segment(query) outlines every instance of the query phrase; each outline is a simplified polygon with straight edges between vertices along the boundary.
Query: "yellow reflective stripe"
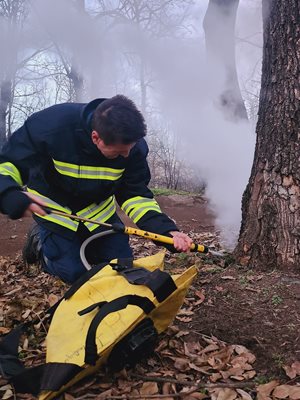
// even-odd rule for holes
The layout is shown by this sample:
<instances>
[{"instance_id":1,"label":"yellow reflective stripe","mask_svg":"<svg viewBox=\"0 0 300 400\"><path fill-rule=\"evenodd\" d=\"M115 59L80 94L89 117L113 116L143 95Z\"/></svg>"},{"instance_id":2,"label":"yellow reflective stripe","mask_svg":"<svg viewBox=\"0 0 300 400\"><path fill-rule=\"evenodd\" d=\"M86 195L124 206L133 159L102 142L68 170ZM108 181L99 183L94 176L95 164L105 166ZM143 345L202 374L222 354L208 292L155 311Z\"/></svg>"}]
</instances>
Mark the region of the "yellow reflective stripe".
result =
<instances>
[{"instance_id":1,"label":"yellow reflective stripe","mask_svg":"<svg viewBox=\"0 0 300 400\"><path fill-rule=\"evenodd\" d=\"M115 202L114 200L110 205L103 210L92 218L94 222L95 221L100 222L104 222L108 220L116 211L116 207ZM85 224L87 228L91 231L95 230L100 225L87 222Z\"/></svg>"},{"instance_id":2,"label":"yellow reflective stripe","mask_svg":"<svg viewBox=\"0 0 300 400\"><path fill-rule=\"evenodd\" d=\"M74 231L77 231L79 223L79 222L72 220L69 218L52 214L44 216L43 216L36 214L38 217L57 224Z\"/></svg>"},{"instance_id":3,"label":"yellow reflective stripe","mask_svg":"<svg viewBox=\"0 0 300 400\"><path fill-rule=\"evenodd\" d=\"M21 176L19 171L13 164L9 162L5 162L0 164L0 174L5 176L9 176L16 182L21 186L23 186L23 184Z\"/></svg>"},{"instance_id":4,"label":"yellow reflective stripe","mask_svg":"<svg viewBox=\"0 0 300 400\"><path fill-rule=\"evenodd\" d=\"M129 209L136 204L142 201L144 201L145 198L140 196L136 196L136 197L131 198L127 200L122 204L121 208L128 216L129 211L130 211Z\"/></svg>"},{"instance_id":5,"label":"yellow reflective stripe","mask_svg":"<svg viewBox=\"0 0 300 400\"><path fill-rule=\"evenodd\" d=\"M110 196L109 198L102 202L98 204L94 203L90 205L84 209L76 213L78 216L86 218L92 218L93 216L109 206L109 205L113 200L114 202L114 196Z\"/></svg>"},{"instance_id":6,"label":"yellow reflective stripe","mask_svg":"<svg viewBox=\"0 0 300 400\"><path fill-rule=\"evenodd\" d=\"M66 213L71 214L71 212L70 208L66 207L64 207L47 197L32 189L28 188L27 187L27 191L33 194L38 198L44 202L46 206L48 206L51 208L53 208Z\"/></svg>"},{"instance_id":7,"label":"yellow reflective stripe","mask_svg":"<svg viewBox=\"0 0 300 400\"><path fill-rule=\"evenodd\" d=\"M94 203L79 211L75 214L81 217L88 218L98 222L104 222L108 220L116 211L116 207L114 199L114 196L110 196L109 198L102 202L98 204ZM52 222L58 224L71 230L76 231L78 227L79 222L63 216L59 216L54 214L48 214L50 215L43 216L37 215L41 218ZM32 189L28 188L28 192L32 193L45 203L49 207L62 211L68 214L71 214L71 210L68 208L60 205L54 201ZM86 222L85 224L91 232L100 226L91 222Z\"/></svg>"},{"instance_id":8,"label":"yellow reflective stripe","mask_svg":"<svg viewBox=\"0 0 300 400\"><path fill-rule=\"evenodd\" d=\"M55 223L71 230L76 231L80 222L72 220L70 218L53 214L50 214L43 216L36 214L39 218ZM71 214L71 210L68 208L60 205L54 201L45 196L42 195L33 189L27 188L28 192L32 193L33 194L38 198L44 202L46 206L62 211L68 214Z\"/></svg>"},{"instance_id":9,"label":"yellow reflective stripe","mask_svg":"<svg viewBox=\"0 0 300 400\"><path fill-rule=\"evenodd\" d=\"M141 196L137 196L129 199L125 202L124 202L121 208L135 223L139 221L142 217L144 215L149 211L152 210L161 213L161 210L156 200L142 197Z\"/></svg>"},{"instance_id":10,"label":"yellow reflective stripe","mask_svg":"<svg viewBox=\"0 0 300 400\"><path fill-rule=\"evenodd\" d=\"M161 213L161 210L158 205L158 207L145 207L136 211L135 213L129 215L129 217L134 221L132 222L137 223L147 212L151 210L155 211L159 213Z\"/></svg>"},{"instance_id":11,"label":"yellow reflective stripe","mask_svg":"<svg viewBox=\"0 0 300 400\"><path fill-rule=\"evenodd\" d=\"M116 169L104 167L85 166L79 165L58 161L53 159L54 164L55 168L60 174L76 178L83 179L98 179L109 180L114 181L120 179L125 169Z\"/></svg>"}]
</instances>

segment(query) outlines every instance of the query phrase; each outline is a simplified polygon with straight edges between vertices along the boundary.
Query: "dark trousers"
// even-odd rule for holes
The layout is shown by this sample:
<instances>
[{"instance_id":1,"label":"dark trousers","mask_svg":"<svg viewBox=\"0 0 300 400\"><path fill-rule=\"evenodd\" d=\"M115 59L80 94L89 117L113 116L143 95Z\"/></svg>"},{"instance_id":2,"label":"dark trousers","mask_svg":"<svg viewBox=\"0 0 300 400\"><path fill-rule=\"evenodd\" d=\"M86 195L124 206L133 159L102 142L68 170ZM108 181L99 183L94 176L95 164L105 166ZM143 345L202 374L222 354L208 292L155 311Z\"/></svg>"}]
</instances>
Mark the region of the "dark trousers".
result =
<instances>
[{"instance_id":1,"label":"dark trousers","mask_svg":"<svg viewBox=\"0 0 300 400\"><path fill-rule=\"evenodd\" d=\"M80 248L85 239L94 234L87 231L85 227L81 225L74 239L70 240L63 237L46 229L42 226L39 227L40 231L41 248L42 256L42 262L44 270L52 275L57 276L67 283L73 283L83 274L87 271L80 257ZM89 263L93 265L104 262L108 262L115 258L133 258L132 251L129 245L129 236L121 233L114 233L109 235L96 239L89 243L86 249L85 255ZM118 222L118 216L113 216L107 223Z\"/></svg>"}]
</instances>

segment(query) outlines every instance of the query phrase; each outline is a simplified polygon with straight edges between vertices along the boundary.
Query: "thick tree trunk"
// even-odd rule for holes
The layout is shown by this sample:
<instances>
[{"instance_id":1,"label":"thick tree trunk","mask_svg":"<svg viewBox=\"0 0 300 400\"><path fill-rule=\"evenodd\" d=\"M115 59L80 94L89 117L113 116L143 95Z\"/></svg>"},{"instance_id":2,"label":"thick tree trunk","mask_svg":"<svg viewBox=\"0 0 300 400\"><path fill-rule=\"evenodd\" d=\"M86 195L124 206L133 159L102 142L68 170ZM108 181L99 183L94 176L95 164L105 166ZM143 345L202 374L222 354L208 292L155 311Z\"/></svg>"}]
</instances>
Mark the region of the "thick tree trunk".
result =
<instances>
[{"instance_id":1,"label":"thick tree trunk","mask_svg":"<svg viewBox=\"0 0 300 400\"><path fill-rule=\"evenodd\" d=\"M211 69L216 77L221 90L218 95L217 104L223 111L228 118L232 120L247 119L247 112L241 94L237 75L235 57L235 38L234 34L235 28L236 16L239 0L210 0L203 23L205 34L206 46L208 59Z\"/></svg>"},{"instance_id":2,"label":"thick tree trunk","mask_svg":"<svg viewBox=\"0 0 300 400\"><path fill-rule=\"evenodd\" d=\"M269 268L293 268L300 271L300 138L300 112L299 108L300 92L299 78L300 74L300 5L298 0L263 0L264 36L264 47L262 73L262 82L259 107L259 117L257 125L257 139L254 162L249 182L243 197L242 208L242 223L239 240L235 253L241 263L247 264L252 267Z\"/></svg>"}]
</instances>

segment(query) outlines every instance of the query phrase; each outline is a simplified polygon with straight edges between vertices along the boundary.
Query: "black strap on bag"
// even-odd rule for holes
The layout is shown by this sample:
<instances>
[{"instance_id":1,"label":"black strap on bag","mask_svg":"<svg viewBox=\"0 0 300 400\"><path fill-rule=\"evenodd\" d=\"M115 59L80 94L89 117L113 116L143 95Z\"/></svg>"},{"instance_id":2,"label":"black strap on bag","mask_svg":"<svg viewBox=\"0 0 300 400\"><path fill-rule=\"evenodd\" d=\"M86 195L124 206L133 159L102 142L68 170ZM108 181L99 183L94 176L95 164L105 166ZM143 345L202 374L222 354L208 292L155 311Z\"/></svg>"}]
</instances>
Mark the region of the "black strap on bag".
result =
<instances>
[{"instance_id":1,"label":"black strap on bag","mask_svg":"<svg viewBox=\"0 0 300 400\"><path fill-rule=\"evenodd\" d=\"M124 277L125 277L128 282L135 285L143 285L149 288L160 303L168 297L177 289L177 287L171 276L166 272L157 269L152 272L143 267L129 268L123 265L111 263L110 262L110 266Z\"/></svg>"},{"instance_id":2,"label":"black strap on bag","mask_svg":"<svg viewBox=\"0 0 300 400\"><path fill-rule=\"evenodd\" d=\"M142 267L132 267L132 259L118 259L116 263L111 262L109 263L102 263L94 267L78 279L64 295L64 299L68 299L74 295L78 290L82 286L92 277L98 273L105 265L110 265L113 270L119 273L130 283L136 285L143 285L149 288L160 303L168 297L177 289L177 287L171 276L166 272L157 269L152 272Z\"/></svg>"},{"instance_id":3,"label":"black strap on bag","mask_svg":"<svg viewBox=\"0 0 300 400\"><path fill-rule=\"evenodd\" d=\"M104 318L111 313L121 310L125 308L129 305L135 305L139 307L148 315L156 306L146 297L135 295L125 295L109 302L101 306L100 310L96 314L93 319L88 330L85 347L85 363L91 365L95 365L98 358L96 340L96 332L99 325ZM80 315L83 315L88 312L86 308L85 310L80 311Z\"/></svg>"},{"instance_id":4,"label":"black strap on bag","mask_svg":"<svg viewBox=\"0 0 300 400\"><path fill-rule=\"evenodd\" d=\"M46 390L57 391L80 371L83 369L76 364L56 363L49 363L30 368L25 368L24 364L21 362L18 356L18 348L21 335L26 332L31 325L39 321L35 319L35 320L22 324L21 324L8 333L0 342L0 374L13 385L17 393L29 393L36 395L42 390ZM47 310L48 319L52 319L53 314L61 300Z\"/></svg>"},{"instance_id":5,"label":"black strap on bag","mask_svg":"<svg viewBox=\"0 0 300 400\"><path fill-rule=\"evenodd\" d=\"M18 348L21 335L25 333L31 326L39 322L41 320L38 318L33 319L33 320L19 325L13 329L1 339L0 344L0 373L4 378L8 378L20 372L22 368L24 369L23 365L18 357ZM53 305L45 312L46 320L51 321L55 311L62 299L61 299Z\"/></svg>"},{"instance_id":6,"label":"black strap on bag","mask_svg":"<svg viewBox=\"0 0 300 400\"><path fill-rule=\"evenodd\" d=\"M26 328L25 324L21 324L11 331L1 340L0 345L0 373L5 379L9 379L13 376L18 374L24 370L25 368L21 361L19 360L18 353L18 348L21 335L22 335L27 328Z\"/></svg>"},{"instance_id":7,"label":"black strap on bag","mask_svg":"<svg viewBox=\"0 0 300 400\"><path fill-rule=\"evenodd\" d=\"M79 373L83 368L75 364L67 363L57 363L47 363L31 368L26 368L20 373L12 377L8 382L12 383L17 393L29 393L36 395L43 391L57 391Z\"/></svg>"}]
</instances>

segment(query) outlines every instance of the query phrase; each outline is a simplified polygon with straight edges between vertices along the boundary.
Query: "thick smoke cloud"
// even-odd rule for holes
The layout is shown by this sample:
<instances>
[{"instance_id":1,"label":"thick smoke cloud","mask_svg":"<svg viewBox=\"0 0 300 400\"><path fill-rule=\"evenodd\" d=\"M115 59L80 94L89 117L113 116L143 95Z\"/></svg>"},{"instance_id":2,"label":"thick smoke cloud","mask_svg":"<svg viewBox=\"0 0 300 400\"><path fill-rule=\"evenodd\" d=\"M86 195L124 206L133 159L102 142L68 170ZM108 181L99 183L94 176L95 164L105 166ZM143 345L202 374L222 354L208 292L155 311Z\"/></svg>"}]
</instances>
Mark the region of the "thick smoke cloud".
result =
<instances>
[{"instance_id":1,"label":"thick smoke cloud","mask_svg":"<svg viewBox=\"0 0 300 400\"><path fill-rule=\"evenodd\" d=\"M215 100L222 91L225 78L218 66L207 65L204 42L190 38L189 45L183 44L181 48L176 42L163 47L161 54L157 59L161 61L155 66L161 71L162 102L165 115L169 115L178 136L186 153L186 157L198 166L207 184L206 194L216 215L216 223L221 232L222 240L227 247L233 248L236 243L241 221L241 199L249 178L254 155L255 137L255 121L230 121L216 105ZM248 82L255 78L259 83L260 76L261 54L261 31L260 10L254 2L241 2L237 20L236 33L238 45L236 49L236 60L240 85L245 96ZM207 7L197 8L197 20L200 25ZM241 40L246 37L246 41Z\"/></svg>"},{"instance_id":2,"label":"thick smoke cloud","mask_svg":"<svg viewBox=\"0 0 300 400\"><path fill-rule=\"evenodd\" d=\"M133 98L139 105L141 98L140 87L141 59L144 63L148 87L147 100L163 119L168 120L181 145L184 157L198 166L207 184L207 195L216 214L218 226L223 233L223 239L229 246L233 246L240 227L242 194L247 184L253 159L255 136L254 127L255 123L232 123L215 106L214 100L221 91L224 78L218 69L207 67L204 34L201 26L209 0L193 3L184 35L175 36L174 32L160 36L144 29L129 20L124 19L101 18L97 12L97 1L85 1L87 10L81 10L73 6L76 2L69 0L34 0L30 11L31 39L34 46L37 42L52 43L52 52L61 52L63 61L74 66L83 77L85 82L84 101L97 97L106 97L121 93ZM262 35L259 0L240 0L236 29L237 44L236 49L236 59L241 90L249 110L250 105L249 81L257 81L253 96L257 96L260 76L261 42ZM3 48L2 54L9 54L10 49L2 39L0 44Z\"/></svg>"}]
</instances>

